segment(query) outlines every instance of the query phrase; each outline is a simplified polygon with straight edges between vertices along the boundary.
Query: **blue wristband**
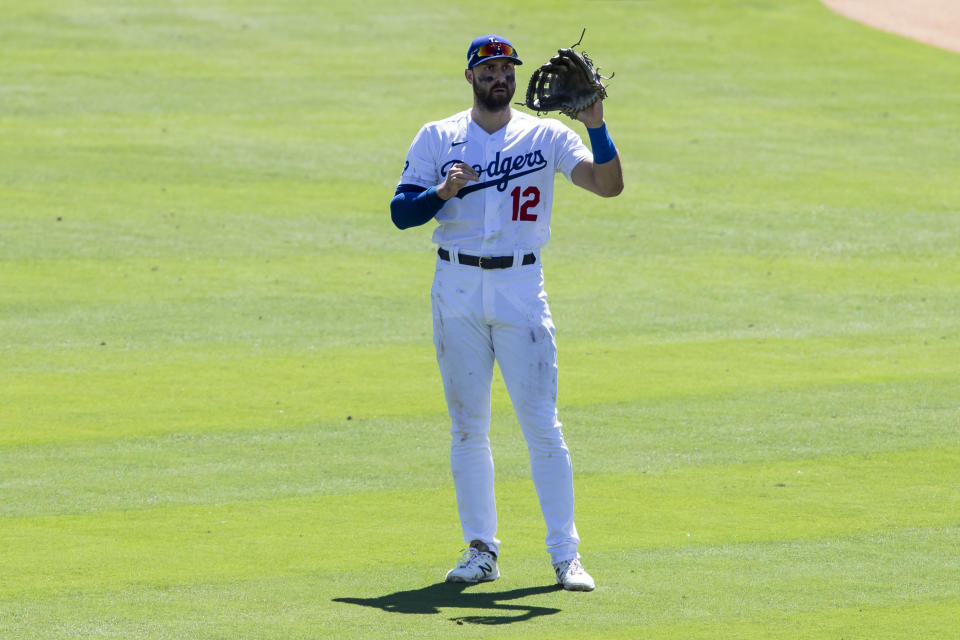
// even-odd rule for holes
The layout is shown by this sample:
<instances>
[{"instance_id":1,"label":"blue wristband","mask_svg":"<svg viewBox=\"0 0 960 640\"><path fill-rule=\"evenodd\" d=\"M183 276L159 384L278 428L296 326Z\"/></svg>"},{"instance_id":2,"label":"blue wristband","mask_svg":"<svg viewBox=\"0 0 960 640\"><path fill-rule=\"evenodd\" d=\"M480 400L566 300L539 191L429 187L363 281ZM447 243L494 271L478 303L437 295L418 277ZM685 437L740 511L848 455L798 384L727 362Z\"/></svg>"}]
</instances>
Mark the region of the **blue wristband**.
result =
<instances>
[{"instance_id":1,"label":"blue wristband","mask_svg":"<svg viewBox=\"0 0 960 640\"><path fill-rule=\"evenodd\" d=\"M617 154L617 150L607 130L605 122L599 128L587 128L588 133L594 157L594 164L604 164L616 158Z\"/></svg>"}]
</instances>

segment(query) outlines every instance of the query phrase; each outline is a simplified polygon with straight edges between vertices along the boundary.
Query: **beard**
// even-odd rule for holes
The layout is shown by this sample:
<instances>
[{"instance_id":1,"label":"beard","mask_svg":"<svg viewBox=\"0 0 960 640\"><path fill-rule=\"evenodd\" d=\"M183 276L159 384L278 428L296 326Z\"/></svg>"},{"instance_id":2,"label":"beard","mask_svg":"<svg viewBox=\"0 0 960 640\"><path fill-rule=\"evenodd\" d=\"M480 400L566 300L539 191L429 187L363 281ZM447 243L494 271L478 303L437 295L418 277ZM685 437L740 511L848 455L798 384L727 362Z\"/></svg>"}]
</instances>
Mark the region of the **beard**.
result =
<instances>
[{"instance_id":1,"label":"beard","mask_svg":"<svg viewBox=\"0 0 960 640\"><path fill-rule=\"evenodd\" d=\"M500 111L508 107L515 93L515 85L504 83L495 84L485 91L477 82L473 82L473 88L474 94L479 104L488 111ZM504 89L506 93L493 93L498 89Z\"/></svg>"}]
</instances>

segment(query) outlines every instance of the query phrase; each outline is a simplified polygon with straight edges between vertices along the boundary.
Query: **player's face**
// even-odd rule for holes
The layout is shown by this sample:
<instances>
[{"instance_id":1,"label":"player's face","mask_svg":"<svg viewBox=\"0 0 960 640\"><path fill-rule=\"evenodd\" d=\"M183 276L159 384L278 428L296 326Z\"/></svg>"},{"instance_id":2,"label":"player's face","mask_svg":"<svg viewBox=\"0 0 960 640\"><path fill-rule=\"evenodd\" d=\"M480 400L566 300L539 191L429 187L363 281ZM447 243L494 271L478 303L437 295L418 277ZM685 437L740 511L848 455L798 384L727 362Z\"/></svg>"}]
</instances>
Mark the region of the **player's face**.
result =
<instances>
[{"instance_id":1,"label":"player's face","mask_svg":"<svg viewBox=\"0 0 960 640\"><path fill-rule=\"evenodd\" d=\"M489 110L497 111L506 108L510 103L514 95L516 87L514 63L507 59L497 59L477 65L471 70L472 76L471 82L476 100L480 104Z\"/></svg>"}]
</instances>

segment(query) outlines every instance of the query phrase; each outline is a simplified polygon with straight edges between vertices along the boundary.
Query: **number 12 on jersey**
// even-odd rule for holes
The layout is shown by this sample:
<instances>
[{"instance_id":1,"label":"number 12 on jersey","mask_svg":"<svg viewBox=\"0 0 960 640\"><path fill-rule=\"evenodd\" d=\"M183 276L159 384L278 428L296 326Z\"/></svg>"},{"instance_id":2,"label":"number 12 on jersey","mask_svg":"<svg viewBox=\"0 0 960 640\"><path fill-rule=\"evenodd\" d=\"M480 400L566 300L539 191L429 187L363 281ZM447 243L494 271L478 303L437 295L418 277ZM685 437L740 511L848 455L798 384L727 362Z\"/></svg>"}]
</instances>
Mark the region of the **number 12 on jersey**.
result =
<instances>
[{"instance_id":1,"label":"number 12 on jersey","mask_svg":"<svg viewBox=\"0 0 960 640\"><path fill-rule=\"evenodd\" d=\"M529 213L529 209L539 204L540 200L540 192L538 188L534 186L530 186L522 190L521 186L516 186L511 192L513 205L512 212L512 221L537 221L537 214ZM525 198L522 202L520 198Z\"/></svg>"}]
</instances>

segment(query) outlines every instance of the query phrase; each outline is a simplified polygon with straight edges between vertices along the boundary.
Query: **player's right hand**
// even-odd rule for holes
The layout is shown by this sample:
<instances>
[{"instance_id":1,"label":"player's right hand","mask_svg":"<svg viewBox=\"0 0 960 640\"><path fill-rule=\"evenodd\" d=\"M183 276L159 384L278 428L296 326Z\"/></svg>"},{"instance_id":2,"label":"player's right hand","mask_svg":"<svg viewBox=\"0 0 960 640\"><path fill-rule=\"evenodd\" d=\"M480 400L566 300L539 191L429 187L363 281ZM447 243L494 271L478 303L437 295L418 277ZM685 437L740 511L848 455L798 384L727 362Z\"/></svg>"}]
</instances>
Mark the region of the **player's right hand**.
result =
<instances>
[{"instance_id":1,"label":"player's right hand","mask_svg":"<svg viewBox=\"0 0 960 640\"><path fill-rule=\"evenodd\" d=\"M479 176L472 166L462 163L455 163L448 171L443 182L437 188L436 194L443 200L448 200L457 195L460 190L469 182L479 180Z\"/></svg>"}]
</instances>

